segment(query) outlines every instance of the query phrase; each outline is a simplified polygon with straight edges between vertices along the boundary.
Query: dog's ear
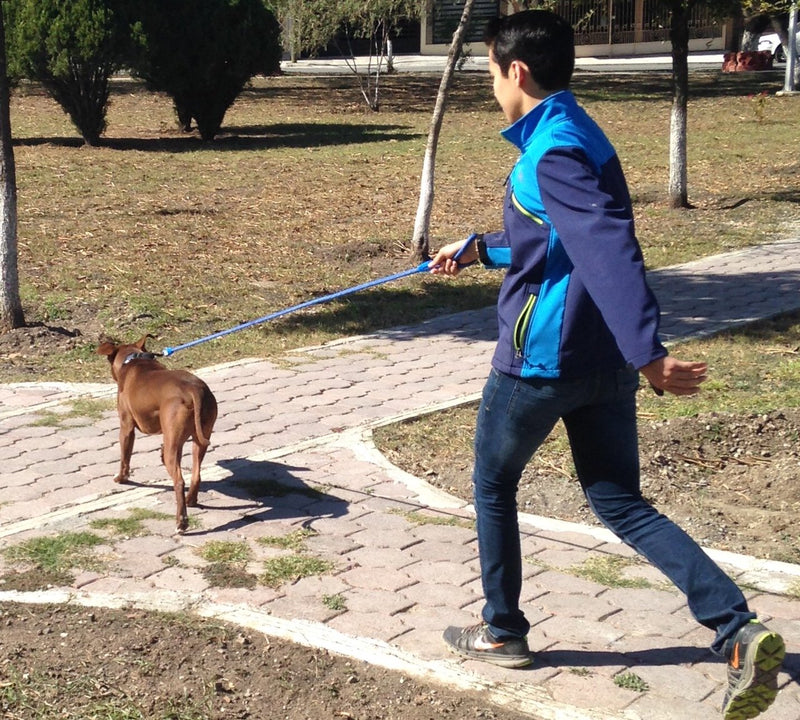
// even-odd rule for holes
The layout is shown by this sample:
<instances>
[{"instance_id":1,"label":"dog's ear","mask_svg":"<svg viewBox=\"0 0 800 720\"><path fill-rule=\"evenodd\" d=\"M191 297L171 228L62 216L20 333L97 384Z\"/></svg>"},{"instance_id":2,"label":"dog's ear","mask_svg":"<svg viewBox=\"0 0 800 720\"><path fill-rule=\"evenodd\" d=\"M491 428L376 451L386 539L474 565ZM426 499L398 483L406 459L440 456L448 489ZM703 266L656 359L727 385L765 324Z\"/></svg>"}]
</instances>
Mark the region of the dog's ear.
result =
<instances>
[{"instance_id":1,"label":"dog's ear","mask_svg":"<svg viewBox=\"0 0 800 720\"><path fill-rule=\"evenodd\" d=\"M110 342L104 342L97 348L96 353L100 355L108 356L110 359L115 354L117 350L117 346Z\"/></svg>"},{"instance_id":2,"label":"dog's ear","mask_svg":"<svg viewBox=\"0 0 800 720\"><path fill-rule=\"evenodd\" d=\"M145 351L145 344L148 339L155 339L155 336L149 333L147 333L135 343L135 346L139 348L141 351Z\"/></svg>"}]
</instances>

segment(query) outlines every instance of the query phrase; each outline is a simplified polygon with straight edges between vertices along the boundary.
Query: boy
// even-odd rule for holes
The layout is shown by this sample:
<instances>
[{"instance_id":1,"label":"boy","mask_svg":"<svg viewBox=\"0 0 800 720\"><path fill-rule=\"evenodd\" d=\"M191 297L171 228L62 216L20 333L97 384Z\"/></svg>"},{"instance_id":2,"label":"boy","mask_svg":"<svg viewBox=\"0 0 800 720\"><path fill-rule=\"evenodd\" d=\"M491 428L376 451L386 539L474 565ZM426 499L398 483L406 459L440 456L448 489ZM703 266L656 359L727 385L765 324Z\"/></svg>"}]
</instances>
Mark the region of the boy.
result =
<instances>
[{"instance_id":1,"label":"boy","mask_svg":"<svg viewBox=\"0 0 800 720\"><path fill-rule=\"evenodd\" d=\"M694 394L706 377L706 364L673 359L658 339L659 307L646 281L642 254L635 234L630 196L617 155L602 131L577 104L569 88L575 61L572 26L552 12L534 9L490 21L486 35L494 94L510 124L501 134L520 149L520 156L507 181L503 232L484 235L464 250L460 242L442 247L430 263L435 274L457 275L461 266L480 260L485 267L506 269L498 300L499 337L477 420L473 482L484 601L483 623L467 628L448 627L443 640L457 654L511 668L531 663L526 636L531 627L519 607L523 569L515 499L521 471L560 418L565 424L579 481L591 508L609 529L660 569L684 594L696 620L717 633L711 649L728 660L728 688L723 705L724 720L743 720L761 714L776 698L778 675L785 651L781 636L758 623L740 590L685 532L643 500L640 490L635 398L640 372L657 393Z\"/></svg>"}]
</instances>

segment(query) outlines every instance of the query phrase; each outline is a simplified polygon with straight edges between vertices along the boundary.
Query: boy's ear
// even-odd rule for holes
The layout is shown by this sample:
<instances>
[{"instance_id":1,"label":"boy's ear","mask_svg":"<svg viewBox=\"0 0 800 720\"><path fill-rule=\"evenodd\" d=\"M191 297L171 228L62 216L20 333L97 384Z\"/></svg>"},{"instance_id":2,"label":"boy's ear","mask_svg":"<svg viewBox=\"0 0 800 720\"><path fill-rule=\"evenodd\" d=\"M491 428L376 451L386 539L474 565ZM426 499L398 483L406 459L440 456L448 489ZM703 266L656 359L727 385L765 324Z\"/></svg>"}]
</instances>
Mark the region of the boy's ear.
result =
<instances>
[{"instance_id":1,"label":"boy's ear","mask_svg":"<svg viewBox=\"0 0 800 720\"><path fill-rule=\"evenodd\" d=\"M509 75L519 87L524 86L526 79L530 77L530 71L526 63L519 60L513 60L509 67Z\"/></svg>"}]
</instances>

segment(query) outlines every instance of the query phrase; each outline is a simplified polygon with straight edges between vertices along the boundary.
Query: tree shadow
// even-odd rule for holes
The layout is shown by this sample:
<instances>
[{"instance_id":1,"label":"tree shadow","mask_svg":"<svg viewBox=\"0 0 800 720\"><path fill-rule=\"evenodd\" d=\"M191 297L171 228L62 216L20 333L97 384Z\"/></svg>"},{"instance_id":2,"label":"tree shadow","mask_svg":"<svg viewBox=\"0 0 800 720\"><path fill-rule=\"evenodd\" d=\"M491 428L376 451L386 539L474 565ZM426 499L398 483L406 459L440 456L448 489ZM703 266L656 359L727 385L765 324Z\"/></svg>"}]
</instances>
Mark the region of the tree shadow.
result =
<instances>
[{"instance_id":1,"label":"tree shadow","mask_svg":"<svg viewBox=\"0 0 800 720\"><path fill-rule=\"evenodd\" d=\"M217 152L259 150L286 148L311 148L411 140L421 137L418 133L411 132L407 126L391 124L303 123L285 123L273 125L223 127L222 131L214 141L203 141L198 135L190 134L171 137L115 138L103 137L97 147L121 151L155 152L176 154L208 150ZM14 139L14 145L21 147L33 147L43 145L79 148L85 146L82 138L52 137Z\"/></svg>"}]
</instances>

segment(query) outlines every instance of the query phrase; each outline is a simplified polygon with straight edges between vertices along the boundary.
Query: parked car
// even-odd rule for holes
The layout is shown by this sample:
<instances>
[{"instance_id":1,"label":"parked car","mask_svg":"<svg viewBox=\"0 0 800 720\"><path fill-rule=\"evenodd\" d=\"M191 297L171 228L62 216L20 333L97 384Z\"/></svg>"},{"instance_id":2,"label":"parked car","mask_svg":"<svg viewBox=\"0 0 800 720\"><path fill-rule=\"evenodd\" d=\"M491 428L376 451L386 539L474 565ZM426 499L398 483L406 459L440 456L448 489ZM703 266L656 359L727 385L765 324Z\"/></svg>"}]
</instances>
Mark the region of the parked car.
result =
<instances>
[{"instance_id":1,"label":"parked car","mask_svg":"<svg viewBox=\"0 0 800 720\"><path fill-rule=\"evenodd\" d=\"M762 34L759 38L758 51L767 50L772 53L774 62L782 63L786 62L786 56L785 49L781 43L777 33L772 32ZM796 44L795 47L800 57L800 30L795 37Z\"/></svg>"}]
</instances>

